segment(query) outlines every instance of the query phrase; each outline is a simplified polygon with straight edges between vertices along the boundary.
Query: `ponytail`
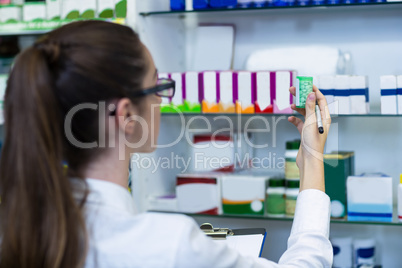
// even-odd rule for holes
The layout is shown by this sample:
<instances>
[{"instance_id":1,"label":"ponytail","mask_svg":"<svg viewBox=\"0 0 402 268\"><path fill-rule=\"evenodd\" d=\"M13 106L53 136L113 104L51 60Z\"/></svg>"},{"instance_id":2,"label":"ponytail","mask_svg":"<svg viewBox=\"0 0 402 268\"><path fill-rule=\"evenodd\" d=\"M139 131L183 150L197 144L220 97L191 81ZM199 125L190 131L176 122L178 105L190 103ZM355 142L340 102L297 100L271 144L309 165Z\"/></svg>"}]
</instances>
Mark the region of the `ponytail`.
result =
<instances>
[{"instance_id":1,"label":"ponytail","mask_svg":"<svg viewBox=\"0 0 402 268\"><path fill-rule=\"evenodd\" d=\"M24 267L43 267L47 268L64 267L72 268L84 266L87 244L87 237L85 224L80 205L74 200L72 185L63 170L63 136L62 129L63 119L56 94L56 88L54 76L51 70L52 63L56 61L60 49L57 44L49 44L45 46L37 45L26 50L19 56L11 73L7 86L5 100L5 139L0 162L0 268Z\"/></svg>"}]
</instances>

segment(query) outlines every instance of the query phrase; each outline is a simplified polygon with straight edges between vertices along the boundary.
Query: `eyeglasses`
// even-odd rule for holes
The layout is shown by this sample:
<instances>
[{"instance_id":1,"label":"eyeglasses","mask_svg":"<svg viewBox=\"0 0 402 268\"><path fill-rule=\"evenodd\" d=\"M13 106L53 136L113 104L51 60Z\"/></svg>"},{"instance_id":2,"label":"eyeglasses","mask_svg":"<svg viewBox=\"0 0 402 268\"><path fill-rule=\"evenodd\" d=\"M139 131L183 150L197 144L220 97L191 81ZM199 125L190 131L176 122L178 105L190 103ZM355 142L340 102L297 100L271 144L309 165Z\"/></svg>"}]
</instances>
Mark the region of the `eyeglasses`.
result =
<instances>
[{"instance_id":1,"label":"eyeglasses","mask_svg":"<svg viewBox=\"0 0 402 268\"><path fill-rule=\"evenodd\" d=\"M150 88L142 90L138 90L130 91L129 94L130 97L139 97L154 94L160 97L171 98L174 96L175 92L175 81L171 79L167 78L162 78L158 79L155 87Z\"/></svg>"},{"instance_id":2,"label":"eyeglasses","mask_svg":"<svg viewBox=\"0 0 402 268\"><path fill-rule=\"evenodd\" d=\"M141 90L126 91L126 93L129 97L133 98L142 97L147 95L154 94L160 97L167 98L171 98L174 96L175 92L175 81L171 79L167 78L159 78L157 81L156 86L149 88ZM110 116L115 116L116 114L116 110L115 110L110 113Z\"/></svg>"}]
</instances>

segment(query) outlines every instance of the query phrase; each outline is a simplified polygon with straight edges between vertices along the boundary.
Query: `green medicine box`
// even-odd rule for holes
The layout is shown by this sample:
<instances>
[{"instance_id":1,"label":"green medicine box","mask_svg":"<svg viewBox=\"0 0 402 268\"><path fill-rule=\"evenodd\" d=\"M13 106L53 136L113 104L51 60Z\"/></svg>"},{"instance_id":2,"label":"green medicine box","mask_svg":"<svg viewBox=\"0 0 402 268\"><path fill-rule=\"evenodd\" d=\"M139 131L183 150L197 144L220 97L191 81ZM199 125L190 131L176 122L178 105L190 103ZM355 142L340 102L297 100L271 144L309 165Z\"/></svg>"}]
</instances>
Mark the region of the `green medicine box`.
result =
<instances>
[{"instance_id":1,"label":"green medicine box","mask_svg":"<svg viewBox=\"0 0 402 268\"><path fill-rule=\"evenodd\" d=\"M331 217L336 218L343 218L346 214L346 207L347 203L346 192L346 185L347 177L355 174L354 167L354 152L333 152L330 154L325 154L324 157L325 188L327 194L330 198L331 202Z\"/></svg>"}]
</instances>

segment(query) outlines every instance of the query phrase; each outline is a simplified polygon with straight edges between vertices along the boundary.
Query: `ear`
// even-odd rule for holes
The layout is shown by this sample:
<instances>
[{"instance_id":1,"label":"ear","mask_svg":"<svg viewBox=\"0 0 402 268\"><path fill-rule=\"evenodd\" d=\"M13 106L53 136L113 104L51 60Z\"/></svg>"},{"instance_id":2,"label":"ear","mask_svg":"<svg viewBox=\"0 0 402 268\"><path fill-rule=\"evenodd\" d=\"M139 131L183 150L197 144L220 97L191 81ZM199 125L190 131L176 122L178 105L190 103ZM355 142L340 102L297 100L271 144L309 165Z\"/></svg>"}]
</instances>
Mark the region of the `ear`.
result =
<instances>
[{"instance_id":1,"label":"ear","mask_svg":"<svg viewBox=\"0 0 402 268\"><path fill-rule=\"evenodd\" d=\"M133 116L138 115L138 108L134 105L132 103L129 98L124 98L120 99L116 106L116 119L120 130L126 134L133 134L135 129L136 121L131 118Z\"/></svg>"}]
</instances>

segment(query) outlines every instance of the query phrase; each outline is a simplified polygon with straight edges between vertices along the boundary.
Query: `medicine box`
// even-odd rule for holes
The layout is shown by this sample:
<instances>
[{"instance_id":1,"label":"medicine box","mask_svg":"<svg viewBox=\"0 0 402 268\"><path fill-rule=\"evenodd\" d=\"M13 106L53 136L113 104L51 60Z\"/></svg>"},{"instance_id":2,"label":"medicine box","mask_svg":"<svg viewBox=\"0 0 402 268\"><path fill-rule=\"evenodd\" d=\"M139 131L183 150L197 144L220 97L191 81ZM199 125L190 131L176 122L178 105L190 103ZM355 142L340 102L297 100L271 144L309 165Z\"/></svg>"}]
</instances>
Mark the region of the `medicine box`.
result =
<instances>
[{"instance_id":1,"label":"medicine box","mask_svg":"<svg viewBox=\"0 0 402 268\"><path fill-rule=\"evenodd\" d=\"M234 90L235 94L237 93L236 103L235 105L236 113L249 114L254 113L254 106L252 80L252 73L248 71L239 71L234 74L235 76Z\"/></svg>"},{"instance_id":2,"label":"medicine box","mask_svg":"<svg viewBox=\"0 0 402 268\"><path fill-rule=\"evenodd\" d=\"M349 221L368 221L391 222L392 220L393 207L392 190L392 177L382 174L363 174L359 176L349 176L347 180L347 198L348 202L347 207Z\"/></svg>"},{"instance_id":3,"label":"medicine box","mask_svg":"<svg viewBox=\"0 0 402 268\"><path fill-rule=\"evenodd\" d=\"M208 7L208 1L204 0L193 0L193 8L194 10L203 9L207 9Z\"/></svg>"},{"instance_id":4,"label":"medicine box","mask_svg":"<svg viewBox=\"0 0 402 268\"><path fill-rule=\"evenodd\" d=\"M212 8L223 8L232 7L236 7L237 3L237 0L209 0L209 6Z\"/></svg>"},{"instance_id":5,"label":"medicine box","mask_svg":"<svg viewBox=\"0 0 402 268\"><path fill-rule=\"evenodd\" d=\"M398 75L397 78L397 96L398 110L398 114L402 114L402 75Z\"/></svg>"},{"instance_id":6,"label":"medicine box","mask_svg":"<svg viewBox=\"0 0 402 268\"><path fill-rule=\"evenodd\" d=\"M148 205L147 210L150 211L160 211L173 212L177 212L178 210L177 199L175 195L167 195L163 196L150 196L148 199Z\"/></svg>"},{"instance_id":7,"label":"medicine box","mask_svg":"<svg viewBox=\"0 0 402 268\"><path fill-rule=\"evenodd\" d=\"M176 193L178 210L179 212L199 214L206 214L215 215L222 214L222 210L220 186L220 180L219 175L209 174L182 174L177 176L176 187Z\"/></svg>"},{"instance_id":8,"label":"medicine box","mask_svg":"<svg viewBox=\"0 0 402 268\"><path fill-rule=\"evenodd\" d=\"M177 11L184 10L185 10L185 0L170 0L170 9L173 10Z\"/></svg>"},{"instance_id":9,"label":"medicine box","mask_svg":"<svg viewBox=\"0 0 402 268\"><path fill-rule=\"evenodd\" d=\"M385 75L380 77L381 97L381 114L397 114L398 112L397 99L397 81L396 76L392 75Z\"/></svg>"},{"instance_id":10,"label":"medicine box","mask_svg":"<svg viewBox=\"0 0 402 268\"><path fill-rule=\"evenodd\" d=\"M45 2L28 2L23 5L22 11L23 15L22 14L23 21L36 21L45 20L46 18L46 6Z\"/></svg>"},{"instance_id":11,"label":"medicine box","mask_svg":"<svg viewBox=\"0 0 402 268\"><path fill-rule=\"evenodd\" d=\"M234 88L234 75L232 71L221 71L223 72L219 72L219 86L218 90L219 94L219 112L224 113L235 113L235 104L234 99L235 95Z\"/></svg>"},{"instance_id":12,"label":"medicine box","mask_svg":"<svg viewBox=\"0 0 402 268\"><path fill-rule=\"evenodd\" d=\"M338 110L339 114L350 114L350 76L346 75L338 75L336 76L335 77L334 99L338 104Z\"/></svg>"},{"instance_id":13,"label":"medicine box","mask_svg":"<svg viewBox=\"0 0 402 268\"><path fill-rule=\"evenodd\" d=\"M193 172L227 171L234 170L235 152L234 143L232 137L228 135L219 135L205 134L203 135L195 135L193 138L193 143L189 145L190 161L189 169Z\"/></svg>"},{"instance_id":14,"label":"medicine box","mask_svg":"<svg viewBox=\"0 0 402 268\"><path fill-rule=\"evenodd\" d=\"M271 84L271 76L276 74L273 72L264 71L254 72L252 77L255 82L253 83L255 86L255 103L254 101L255 109L255 113L273 113L273 97L272 99L274 88Z\"/></svg>"},{"instance_id":15,"label":"medicine box","mask_svg":"<svg viewBox=\"0 0 402 268\"><path fill-rule=\"evenodd\" d=\"M60 19L61 15L61 0L46 0L46 11L47 19L50 20L56 20Z\"/></svg>"},{"instance_id":16,"label":"medicine box","mask_svg":"<svg viewBox=\"0 0 402 268\"><path fill-rule=\"evenodd\" d=\"M204 72L199 72L200 97L200 101L202 106L202 112L207 113L219 113L218 98L218 86L219 72L211 71Z\"/></svg>"},{"instance_id":17,"label":"medicine box","mask_svg":"<svg viewBox=\"0 0 402 268\"><path fill-rule=\"evenodd\" d=\"M267 186L268 177L261 176L229 175L222 175L221 179L222 187L222 206L224 214L239 214L262 215L264 214L265 194L265 190Z\"/></svg>"},{"instance_id":18,"label":"medicine box","mask_svg":"<svg viewBox=\"0 0 402 268\"><path fill-rule=\"evenodd\" d=\"M22 14L21 7L14 5L2 5L4 6L0 6L0 22L2 23L17 22L22 20Z\"/></svg>"},{"instance_id":19,"label":"medicine box","mask_svg":"<svg viewBox=\"0 0 402 268\"><path fill-rule=\"evenodd\" d=\"M343 218L346 214L347 207L346 190L346 182L349 175L354 175L354 152L332 152L332 153L324 155L324 162L325 184L326 193L330 197L331 203L331 217L336 218Z\"/></svg>"},{"instance_id":20,"label":"medicine box","mask_svg":"<svg viewBox=\"0 0 402 268\"><path fill-rule=\"evenodd\" d=\"M97 0L97 13L99 18L112 18L116 15L114 15L115 11L115 4L114 0Z\"/></svg>"},{"instance_id":21,"label":"medicine box","mask_svg":"<svg viewBox=\"0 0 402 268\"><path fill-rule=\"evenodd\" d=\"M350 76L350 113L353 114L366 114L368 113L368 109L366 100L366 96L368 89L368 77L366 76Z\"/></svg>"},{"instance_id":22,"label":"medicine box","mask_svg":"<svg viewBox=\"0 0 402 268\"><path fill-rule=\"evenodd\" d=\"M79 7L80 17L86 19L91 19L96 17L97 5L97 0L86 0L84 1L80 1Z\"/></svg>"},{"instance_id":23,"label":"medicine box","mask_svg":"<svg viewBox=\"0 0 402 268\"><path fill-rule=\"evenodd\" d=\"M274 73L276 74L271 76L271 84L273 83L275 91L272 97L274 98L273 105L273 113L289 114L294 113L290 106L293 102L293 96L290 94L289 89L293 85L296 78L296 72L290 71L278 71Z\"/></svg>"},{"instance_id":24,"label":"medicine box","mask_svg":"<svg viewBox=\"0 0 402 268\"><path fill-rule=\"evenodd\" d=\"M198 72L192 72L187 72L183 75L185 75L185 82L184 86L183 95L184 101L183 112L200 113L201 111L201 105L199 99L199 77Z\"/></svg>"},{"instance_id":25,"label":"medicine box","mask_svg":"<svg viewBox=\"0 0 402 268\"><path fill-rule=\"evenodd\" d=\"M325 97L328 105L328 107L330 114L338 114L339 112L338 106L338 102L335 102L334 92L335 88L335 76L329 75L322 75L324 76L319 76L319 89Z\"/></svg>"},{"instance_id":26,"label":"medicine box","mask_svg":"<svg viewBox=\"0 0 402 268\"><path fill-rule=\"evenodd\" d=\"M78 19L80 16L80 11L81 1L77 0L65 0L61 1L61 19Z\"/></svg>"},{"instance_id":27,"label":"medicine box","mask_svg":"<svg viewBox=\"0 0 402 268\"><path fill-rule=\"evenodd\" d=\"M175 94L171 100L171 112L179 112L183 111L184 107L183 102L183 90L184 74L175 72L170 74L170 78L175 81Z\"/></svg>"}]
</instances>

